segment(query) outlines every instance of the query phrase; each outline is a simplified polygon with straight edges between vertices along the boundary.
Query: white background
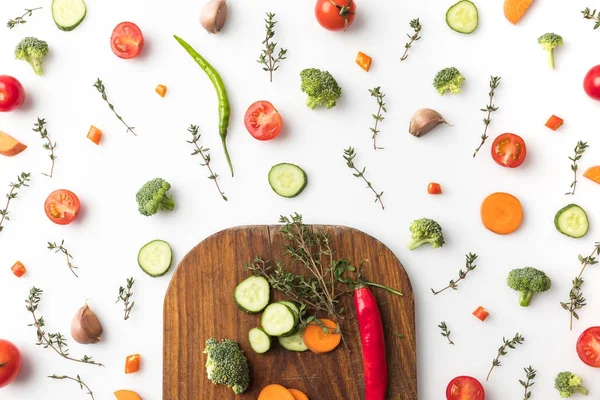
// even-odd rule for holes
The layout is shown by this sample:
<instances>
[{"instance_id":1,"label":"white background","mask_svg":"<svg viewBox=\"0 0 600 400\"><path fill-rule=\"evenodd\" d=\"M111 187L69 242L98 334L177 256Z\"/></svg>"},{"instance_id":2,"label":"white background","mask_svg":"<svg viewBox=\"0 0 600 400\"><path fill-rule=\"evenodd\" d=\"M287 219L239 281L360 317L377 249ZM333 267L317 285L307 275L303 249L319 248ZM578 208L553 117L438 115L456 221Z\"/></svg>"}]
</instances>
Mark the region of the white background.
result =
<instances>
[{"instance_id":1,"label":"white background","mask_svg":"<svg viewBox=\"0 0 600 400\"><path fill-rule=\"evenodd\" d=\"M0 157L0 185L3 194L20 171L33 172L31 187L22 189L10 208L11 217L0 236L0 336L18 344L26 364L18 381L0 391L0 399L86 399L75 383L46 379L47 374L81 374L99 400L111 398L114 389L136 389L145 400L162 398L162 302L172 272L156 280L145 275L135 263L141 245L157 237L172 243L175 266L190 248L212 233L235 225L276 223L280 214L301 212L308 223L350 225L384 241L404 263L414 287L417 316L419 399L442 400L448 380L458 375L471 375L483 381L503 337L523 333L527 343L506 355L485 386L488 400L521 399L523 367L533 365L539 372L532 399L558 399L552 380L563 369L581 374L593 398L600 398L600 372L584 365L575 354L575 340L586 327L600 324L600 270L586 270L584 293L589 302L570 333L567 314L558 303L567 300L571 279L579 272L578 254L589 255L598 236L600 187L582 177L575 197L564 196L573 178L568 158L578 140L587 140L591 146L580 162L582 170L599 163L598 104L585 96L581 82L588 69L600 62L597 49L600 32L581 17L583 1L538 0L517 27L504 20L501 0L479 1L480 26L471 36L450 31L443 18L452 1L359 1L356 22L346 33L325 32L313 18L313 1L230 1L230 14L224 31L211 37L197 23L202 1L88 1L88 17L74 32L59 32L51 19L49 2L10 1L0 3L1 22L20 14L23 7L45 6L24 25L0 31L0 73L16 76L26 88L27 102L20 110L0 115L0 129L25 142L30 147L16 158ZM87 298L106 327L102 343L86 347L70 341L72 355L88 354L107 365L104 369L63 360L50 350L35 346L35 332L23 301L32 285L45 290L38 314L45 316L49 330L68 334L71 318ZM175 33L187 40L221 72L233 106L228 141L237 177L230 179L217 134L217 105L214 89L203 72L171 37ZM495 190L516 194L524 206L525 220L518 232L502 238L484 229L478 216L481 201ZM300 90L299 71L309 66L329 70L345 91L336 108L311 110L304 106L305 96ZM243 114L252 101L271 100L285 119L285 129L278 139L265 143L254 140L243 127ZM518 306L518 294L504 284L508 270L526 265L546 270L553 280L552 291L537 296L527 310ZM171 182L177 210L148 218L138 214L134 195L143 183L157 175ZM266 174L273 163L296 162L308 172L309 187L296 199L279 198L269 187ZM276 40L290 51L271 84L257 62L264 33L263 18L265 11L277 12ZM140 58L123 61L112 54L108 41L114 25L127 19L136 22L145 34L146 45ZM520 168L512 170L495 165L488 153L492 139L501 132L516 132L527 141L528 158ZM44 216L43 203L50 191L61 188L73 190L82 200L82 214L69 226L56 226ZM424 216L436 219L443 227L447 243L444 249L407 251L410 221ZM554 213L571 201L587 209L592 229L584 239L576 240L560 235L553 226ZM202 144L212 148L213 163L229 201L224 203L191 152L186 129L191 123L201 125ZM43 77L35 76L28 64L12 59L13 47L28 34L46 40L50 46ZM412 112L421 107L437 108L452 124L417 140L406 132ZM462 95L440 97L430 85L438 69L456 65L467 78ZM488 142L476 160L470 157L481 136L490 75L502 76ZM384 190L385 212L373 203L374 197L345 165L341 151L351 145L357 148L356 164L364 167L377 190ZM386 149L374 152L369 129L376 106L367 89L381 85L389 109L378 141ZM463 265L466 252L479 253L478 267L456 291L433 297L429 287L444 287ZM37 116L46 118L49 135L58 142L55 178L44 177L50 162L38 134L31 131ZM536 38L549 30L563 35L566 44L556 52L557 69L550 72ZM128 276L135 276L135 307L129 321L122 321L122 306L113 303ZM104 81L111 102L140 136L128 135L92 86L98 76ZM400 62L410 19L420 16L424 31L405 62ZM62 257L46 250L47 242L65 240L82 277L72 277ZM122 372L126 354L141 353L143 360L142 372L127 376ZM366 73L353 62L359 49L374 57L371 71ZM99 147L85 138L91 123L106 133ZM551 113L565 118L565 125L556 133L543 126ZM19 258L29 269L23 279L14 278L9 267ZM449 324L456 345L451 347L436 326L443 320ZM444 195L430 197L425 190L430 180L442 183ZM470 314L480 304L492 313L484 324ZM164 100L153 92L159 82L170 88Z\"/></svg>"}]
</instances>

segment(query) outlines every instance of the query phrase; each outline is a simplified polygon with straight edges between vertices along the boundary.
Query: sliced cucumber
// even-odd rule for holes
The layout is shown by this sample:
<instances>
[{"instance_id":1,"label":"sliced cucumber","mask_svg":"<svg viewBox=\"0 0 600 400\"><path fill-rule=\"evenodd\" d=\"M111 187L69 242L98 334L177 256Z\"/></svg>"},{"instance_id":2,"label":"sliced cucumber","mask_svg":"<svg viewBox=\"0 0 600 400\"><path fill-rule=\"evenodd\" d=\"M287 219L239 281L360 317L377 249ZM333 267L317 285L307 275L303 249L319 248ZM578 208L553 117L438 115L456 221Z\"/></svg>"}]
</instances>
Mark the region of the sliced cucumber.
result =
<instances>
[{"instance_id":1,"label":"sliced cucumber","mask_svg":"<svg viewBox=\"0 0 600 400\"><path fill-rule=\"evenodd\" d=\"M288 163L281 163L272 167L268 175L269 183L274 192L283 197L290 198L298 196L303 191L307 184L307 176L304 170L296 165Z\"/></svg>"},{"instance_id":2,"label":"sliced cucumber","mask_svg":"<svg viewBox=\"0 0 600 400\"><path fill-rule=\"evenodd\" d=\"M270 294L270 286L268 282L264 277L258 276L251 276L237 285L234 292L234 300L237 306L243 311L252 314L260 312L269 304Z\"/></svg>"},{"instance_id":3,"label":"sliced cucumber","mask_svg":"<svg viewBox=\"0 0 600 400\"><path fill-rule=\"evenodd\" d=\"M265 308L261 318L261 325L266 334L273 336L282 336L294 331L298 322L298 319L293 311L286 305L279 303L272 303Z\"/></svg>"},{"instance_id":4,"label":"sliced cucumber","mask_svg":"<svg viewBox=\"0 0 600 400\"><path fill-rule=\"evenodd\" d=\"M266 352L270 349L271 345L271 337L264 332L261 328L252 328L248 333L248 337L250 344L251 348L258 354L262 354Z\"/></svg>"},{"instance_id":5,"label":"sliced cucumber","mask_svg":"<svg viewBox=\"0 0 600 400\"><path fill-rule=\"evenodd\" d=\"M87 11L86 5L83 0L53 0L51 6L53 19L59 29L65 31L71 31L74 29L85 19Z\"/></svg>"},{"instance_id":6,"label":"sliced cucumber","mask_svg":"<svg viewBox=\"0 0 600 400\"><path fill-rule=\"evenodd\" d=\"M308 350L302 338L302 332L298 331L297 333L291 336L285 337L279 337L278 340L281 346L290 351L301 352Z\"/></svg>"},{"instance_id":7,"label":"sliced cucumber","mask_svg":"<svg viewBox=\"0 0 600 400\"><path fill-rule=\"evenodd\" d=\"M567 236L575 238L580 238L586 235L589 229L589 221L586 212L579 206L575 204L569 204L557 212L554 220L555 226L559 232Z\"/></svg>"},{"instance_id":8,"label":"sliced cucumber","mask_svg":"<svg viewBox=\"0 0 600 400\"><path fill-rule=\"evenodd\" d=\"M280 301L279 303L283 304L287 306L295 313L298 318L300 317L299 313L300 313L299 307L296 304L296 303L289 301Z\"/></svg>"},{"instance_id":9,"label":"sliced cucumber","mask_svg":"<svg viewBox=\"0 0 600 400\"><path fill-rule=\"evenodd\" d=\"M466 0L462 0L449 8L446 14L446 22L450 28L459 33L468 34L472 33L478 27L478 8L470 1Z\"/></svg>"},{"instance_id":10,"label":"sliced cucumber","mask_svg":"<svg viewBox=\"0 0 600 400\"><path fill-rule=\"evenodd\" d=\"M142 247L138 254L138 264L144 272L153 277L160 277L167 273L171 266L172 260L172 251L170 245L166 242L162 240L153 240Z\"/></svg>"}]
</instances>

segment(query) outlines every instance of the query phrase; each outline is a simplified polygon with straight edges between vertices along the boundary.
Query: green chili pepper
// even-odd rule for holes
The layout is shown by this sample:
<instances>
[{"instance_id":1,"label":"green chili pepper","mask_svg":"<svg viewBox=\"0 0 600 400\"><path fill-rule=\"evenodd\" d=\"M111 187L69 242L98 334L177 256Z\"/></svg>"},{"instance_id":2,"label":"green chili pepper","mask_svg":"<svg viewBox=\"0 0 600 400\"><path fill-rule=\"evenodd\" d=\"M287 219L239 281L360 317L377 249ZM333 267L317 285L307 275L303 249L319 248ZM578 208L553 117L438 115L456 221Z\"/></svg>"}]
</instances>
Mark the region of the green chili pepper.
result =
<instances>
[{"instance_id":1,"label":"green chili pepper","mask_svg":"<svg viewBox=\"0 0 600 400\"><path fill-rule=\"evenodd\" d=\"M223 82L220 76L216 70L199 54L186 42L175 34L174 37L191 56L206 74L213 84L217 94L218 100L219 122L219 133L227 161L233 178L234 174L233 169L226 143L227 132L229 124L230 114L230 106L226 90Z\"/></svg>"}]
</instances>

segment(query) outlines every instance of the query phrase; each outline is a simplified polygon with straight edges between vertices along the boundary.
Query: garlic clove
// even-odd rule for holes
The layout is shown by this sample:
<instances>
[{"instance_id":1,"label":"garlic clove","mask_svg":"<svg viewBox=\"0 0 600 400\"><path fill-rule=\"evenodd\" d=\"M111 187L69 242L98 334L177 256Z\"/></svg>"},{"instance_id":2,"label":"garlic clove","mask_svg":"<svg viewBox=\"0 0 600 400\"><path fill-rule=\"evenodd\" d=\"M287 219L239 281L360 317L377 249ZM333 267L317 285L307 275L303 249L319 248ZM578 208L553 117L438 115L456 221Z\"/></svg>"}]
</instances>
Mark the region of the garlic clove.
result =
<instances>
[{"instance_id":1,"label":"garlic clove","mask_svg":"<svg viewBox=\"0 0 600 400\"><path fill-rule=\"evenodd\" d=\"M416 111L413 115L409 124L409 133L414 136L419 137L424 135L429 132L436 127L441 124L446 124L450 125L443 117L440 113L432 109L427 108L423 108Z\"/></svg>"},{"instance_id":2,"label":"garlic clove","mask_svg":"<svg viewBox=\"0 0 600 400\"><path fill-rule=\"evenodd\" d=\"M219 32L223 27L225 23L228 9L226 0L209 0L203 7L200 13L200 25L210 33L215 34Z\"/></svg>"},{"instance_id":3,"label":"garlic clove","mask_svg":"<svg viewBox=\"0 0 600 400\"><path fill-rule=\"evenodd\" d=\"M75 341L81 344L92 344L97 343L101 340L101 336L103 332L103 328L97 316L86 303L85 305L78 310L71 324L71 335Z\"/></svg>"}]
</instances>

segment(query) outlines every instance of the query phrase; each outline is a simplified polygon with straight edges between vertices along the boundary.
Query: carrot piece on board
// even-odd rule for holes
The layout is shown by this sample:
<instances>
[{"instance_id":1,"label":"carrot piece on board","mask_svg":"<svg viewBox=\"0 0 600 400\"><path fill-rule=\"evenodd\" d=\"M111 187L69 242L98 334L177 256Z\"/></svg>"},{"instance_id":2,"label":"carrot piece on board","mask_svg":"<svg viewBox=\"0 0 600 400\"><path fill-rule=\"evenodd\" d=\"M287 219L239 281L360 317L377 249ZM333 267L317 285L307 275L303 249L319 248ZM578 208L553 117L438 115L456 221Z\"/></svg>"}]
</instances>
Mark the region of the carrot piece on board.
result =
<instances>
[{"instance_id":1,"label":"carrot piece on board","mask_svg":"<svg viewBox=\"0 0 600 400\"><path fill-rule=\"evenodd\" d=\"M295 400L293 396L288 389L280 385L276 384L271 384L262 389L259 395L257 400Z\"/></svg>"},{"instance_id":2,"label":"carrot piece on board","mask_svg":"<svg viewBox=\"0 0 600 400\"><path fill-rule=\"evenodd\" d=\"M591 167L587 169L583 175L585 177L599 184L600 184L600 165L592 167Z\"/></svg>"},{"instance_id":3,"label":"carrot piece on board","mask_svg":"<svg viewBox=\"0 0 600 400\"><path fill-rule=\"evenodd\" d=\"M125 374L135 373L139 371L140 369L141 358L140 354L134 354L126 357L125 370Z\"/></svg>"},{"instance_id":4,"label":"carrot piece on board","mask_svg":"<svg viewBox=\"0 0 600 400\"><path fill-rule=\"evenodd\" d=\"M555 131L563 125L564 121L563 119L554 115L552 115L549 119L545 125L547 127Z\"/></svg>"},{"instance_id":5,"label":"carrot piece on board","mask_svg":"<svg viewBox=\"0 0 600 400\"><path fill-rule=\"evenodd\" d=\"M16 261L14 265L11 268L11 270L15 276L19 278L23 276L26 272L26 268L25 267L20 261Z\"/></svg>"},{"instance_id":6,"label":"carrot piece on board","mask_svg":"<svg viewBox=\"0 0 600 400\"><path fill-rule=\"evenodd\" d=\"M314 353L319 354L330 352L336 348L341 343L341 335L338 324L331 320L324 318L320 318L321 325L314 321L308 324L305 328L302 335L303 340L308 349Z\"/></svg>"},{"instance_id":7,"label":"carrot piece on board","mask_svg":"<svg viewBox=\"0 0 600 400\"><path fill-rule=\"evenodd\" d=\"M16 155L20 153L25 150L27 146L11 136L7 134L0 131L0 154L11 157Z\"/></svg>"},{"instance_id":8,"label":"carrot piece on board","mask_svg":"<svg viewBox=\"0 0 600 400\"><path fill-rule=\"evenodd\" d=\"M296 389L288 389L291 394L293 395L294 399L295 400L309 400L308 396L302 392Z\"/></svg>"},{"instance_id":9,"label":"carrot piece on board","mask_svg":"<svg viewBox=\"0 0 600 400\"><path fill-rule=\"evenodd\" d=\"M356 63L363 69L368 72L370 68L372 62L372 58L364 53L360 52L358 52L356 59Z\"/></svg>"},{"instance_id":10,"label":"carrot piece on board","mask_svg":"<svg viewBox=\"0 0 600 400\"><path fill-rule=\"evenodd\" d=\"M156 88L155 90L160 96L164 98L166 94L167 90L167 88L165 85L159 84Z\"/></svg>"},{"instance_id":11,"label":"carrot piece on board","mask_svg":"<svg viewBox=\"0 0 600 400\"><path fill-rule=\"evenodd\" d=\"M517 24L532 4L534 0L505 0L504 7L504 13L507 20L513 24Z\"/></svg>"},{"instance_id":12,"label":"carrot piece on board","mask_svg":"<svg viewBox=\"0 0 600 400\"><path fill-rule=\"evenodd\" d=\"M473 313L473 315L482 321L486 321L484 320L489 316L489 312L484 308L481 306L479 306Z\"/></svg>"},{"instance_id":13,"label":"carrot piece on board","mask_svg":"<svg viewBox=\"0 0 600 400\"><path fill-rule=\"evenodd\" d=\"M88 140L89 139L97 145L99 145L100 142L103 134L99 129L92 125L87 135Z\"/></svg>"},{"instance_id":14,"label":"carrot piece on board","mask_svg":"<svg viewBox=\"0 0 600 400\"><path fill-rule=\"evenodd\" d=\"M128 390L121 390L114 392L114 394L118 400L142 400L142 399L136 392Z\"/></svg>"},{"instance_id":15,"label":"carrot piece on board","mask_svg":"<svg viewBox=\"0 0 600 400\"><path fill-rule=\"evenodd\" d=\"M523 216L523 211L520 201L514 196L510 194L501 192L490 194L483 202L481 208L481 218L484 225L487 229L495 233L503 235L512 233L518 229L522 222Z\"/></svg>"}]
</instances>

